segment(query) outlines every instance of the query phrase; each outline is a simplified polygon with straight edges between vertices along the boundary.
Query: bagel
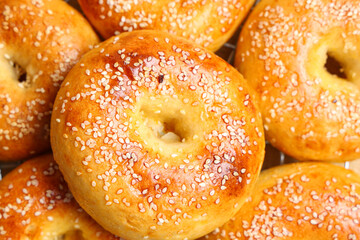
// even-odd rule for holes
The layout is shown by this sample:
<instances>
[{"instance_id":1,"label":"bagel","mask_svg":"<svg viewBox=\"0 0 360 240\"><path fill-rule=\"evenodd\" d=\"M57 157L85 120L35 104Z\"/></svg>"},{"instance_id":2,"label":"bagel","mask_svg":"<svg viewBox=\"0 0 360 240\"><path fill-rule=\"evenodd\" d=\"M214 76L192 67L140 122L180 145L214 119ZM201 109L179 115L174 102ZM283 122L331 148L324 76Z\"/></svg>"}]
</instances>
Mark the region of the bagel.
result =
<instances>
[{"instance_id":1,"label":"bagel","mask_svg":"<svg viewBox=\"0 0 360 240\"><path fill-rule=\"evenodd\" d=\"M0 5L0 120L0 161L14 161L28 158L32 155L38 154L50 150L50 143L49 134L51 110L59 87L66 74L78 60L82 54L89 50L90 45L98 43L98 38L88 23L78 12L61 0L43 0L39 1L29 0L1 0Z\"/></svg>"},{"instance_id":2,"label":"bagel","mask_svg":"<svg viewBox=\"0 0 360 240\"><path fill-rule=\"evenodd\" d=\"M0 183L0 238L4 240L27 239L36 240L55 239L78 240L88 239L109 240L119 239L102 228L84 211L80 207L75 201L68 189L66 184L62 177L57 165L53 160L52 155L45 155L27 161L8 174L4 178Z\"/></svg>"},{"instance_id":3,"label":"bagel","mask_svg":"<svg viewBox=\"0 0 360 240\"><path fill-rule=\"evenodd\" d=\"M55 100L51 129L51 142L55 159L79 204L103 227L114 234L129 239L192 239L202 236L223 224L235 214L245 199L258 176L263 160L265 146L261 119L252 92L240 74L226 62L208 51L167 33L146 30L127 33L111 38L86 54L67 76Z\"/></svg>"},{"instance_id":4,"label":"bagel","mask_svg":"<svg viewBox=\"0 0 360 240\"><path fill-rule=\"evenodd\" d=\"M236 54L235 65L257 92L264 123L266 138L270 143L283 152L299 160L336 161L344 162L360 158L360 37L359 33L360 19L360 0L263 0L254 9L247 21L241 33Z\"/></svg>"},{"instance_id":5,"label":"bagel","mask_svg":"<svg viewBox=\"0 0 360 240\"><path fill-rule=\"evenodd\" d=\"M234 240L245 239L297 239L302 240L325 239L360 239L360 176L345 168L325 163L297 163L276 167L262 172L251 196L232 220L201 239L215 240L228 239Z\"/></svg>"},{"instance_id":6,"label":"bagel","mask_svg":"<svg viewBox=\"0 0 360 240\"><path fill-rule=\"evenodd\" d=\"M155 30L164 31L186 38L211 50L214 51L221 47L234 33L243 19L245 18L255 0L222 0L188 1L168 0L148 1L150 0L129 1L77 0L83 11L89 20L97 30L105 39L123 32L130 32L136 30Z\"/></svg>"}]
</instances>

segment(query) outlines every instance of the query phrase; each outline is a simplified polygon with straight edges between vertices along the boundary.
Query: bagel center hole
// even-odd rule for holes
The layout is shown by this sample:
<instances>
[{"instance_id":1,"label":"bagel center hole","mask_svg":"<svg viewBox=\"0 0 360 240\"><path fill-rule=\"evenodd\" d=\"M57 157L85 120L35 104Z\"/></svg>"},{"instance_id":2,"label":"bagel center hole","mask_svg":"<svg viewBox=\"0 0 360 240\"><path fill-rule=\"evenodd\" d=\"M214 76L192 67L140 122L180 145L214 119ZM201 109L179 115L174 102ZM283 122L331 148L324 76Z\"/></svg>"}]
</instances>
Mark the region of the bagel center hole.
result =
<instances>
[{"instance_id":1,"label":"bagel center hole","mask_svg":"<svg viewBox=\"0 0 360 240\"><path fill-rule=\"evenodd\" d=\"M19 64L15 62L12 62L13 67L16 75L17 76L17 80L21 83L25 83L28 79L28 76L24 68Z\"/></svg>"},{"instance_id":2,"label":"bagel center hole","mask_svg":"<svg viewBox=\"0 0 360 240\"><path fill-rule=\"evenodd\" d=\"M162 140L166 142L185 142L185 138L183 135L182 130L181 132L178 128L178 123L176 119L172 119L168 121L165 121L163 124L164 127L162 132L159 132L159 135Z\"/></svg>"},{"instance_id":3,"label":"bagel center hole","mask_svg":"<svg viewBox=\"0 0 360 240\"><path fill-rule=\"evenodd\" d=\"M185 136L184 138L183 133L179 128L179 123L177 119L168 119L164 121L159 121L158 126L156 129L156 134L158 138L167 143L174 143L185 142Z\"/></svg>"},{"instance_id":4,"label":"bagel center hole","mask_svg":"<svg viewBox=\"0 0 360 240\"><path fill-rule=\"evenodd\" d=\"M346 80L348 80L348 79L344 70L343 64L334 57L328 53L327 54L327 59L325 64L325 68L327 71L329 73L338 77L339 78Z\"/></svg>"},{"instance_id":5,"label":"bagel center hole","mask_svg":"<svg viewBox=\"0 0 360 240\"><path fill-rule=\"evenodd\" d=\"M186 140L188 134L188 130L186 125L181 117L177 118L176 112L166 113L164 114L161 110L153 109L151 110L147 109L143 109L141 112L145 122L145 126L149 129L153 136L158 139L165 143L184 143Z\"/></svg>"}]
</instances>

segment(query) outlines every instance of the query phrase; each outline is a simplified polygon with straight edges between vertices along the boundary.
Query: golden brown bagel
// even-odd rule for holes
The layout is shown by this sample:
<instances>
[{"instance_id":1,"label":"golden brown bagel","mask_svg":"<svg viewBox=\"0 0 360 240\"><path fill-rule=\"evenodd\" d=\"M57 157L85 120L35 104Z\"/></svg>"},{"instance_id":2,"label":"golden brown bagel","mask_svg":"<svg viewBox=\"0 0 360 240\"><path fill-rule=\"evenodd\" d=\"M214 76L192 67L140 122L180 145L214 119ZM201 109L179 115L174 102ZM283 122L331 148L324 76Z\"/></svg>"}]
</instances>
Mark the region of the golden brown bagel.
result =
<instances>
[{"instance_id":1,"label":"golden brown bagel","mask_svg":"<svg viewBox=\"0 0 360 240\"><path fill-rule=\"evenodd\" d=\"M263 0L257 5L243 28L238 44L235 65L258 93L265 127L266 137L271 144L295 158L302 160L337 161L345 161L360 158L360 28L360 0ZM341 63L343 69L326 69L334 59Z\"/></svg>"},{"instance_id":2,"label":"golden brown bagel","mask_svg":"<svg viewBox=\"0 0 360 240\"><path fill-rule=\"evenodd\" d=\"M50 149L49 133L51 112L57 91L67 73L78 60L82 54L88 50L90 45L98 43L98 38L88 23L78 12L61 0L1 0L0 5L0 136L0 161L12 161L27 158L31 155L39 154Z\"/></svg>"},{"instance_id":3,"label":"golden brown bagel","mask_svg":"<svg viewBox=\"0 0 360 240\"><path fill-rule=\"evenodd\" d=\"M69 191L65 182L62 177L57 165L53 160L52 155L46 155L27 161L8 174L0 183L0 239L7 240L47 240L54 239L77 240L91 240L95 239L102 240L112 240L119 239L102 228L77 204Z\"/></svg>"},{"instance_id":4,"label":"golden brown bagel","mask_svg":"<svg viewBox=\"0 0 360 240\"><path fill-rule=\"evenodd\" d=\"M152 31L133 31L110 39L86 54L68 75L57 96L52 117L51 138L54 155L75 197L83 208L106 229L127 239L192 239L203 235L220 226L233 216L242 204L258 175L264 156L264 143L261 120L251 91L242 77L235 69L211 52L169 34Z\"/></svg>"},{"instance_id":5,"label":"golden brown bagel","mask_svg":"<svg viewBox=\"0 0 360 240\"><path fill-rule=\"evenodd\" d=\"M174 0L159 0L155 1L143 0L133 1L119 0L115 1L93 0L78 0L83 11L90 21L101 35L106 39L122 32L130 32L134 30L145 30L143 29L165 31L188 39L207 48L208 49L214 51L221 47L233 34L256 0L204 0L198 1L188 0L184 1Z\"/></svg>"},{"instance_id":6,"label":"golden brown bagel","mask_svg":"<svg viewBox=\"0 0 360 240\"><path fill-rule=\"evenodd\" d=\"M262 172L251 196L232 220L227 223L202 239L215 240L227 239L231 240L250 239L290 239L294 240L349 239L360 239L360 176L345 168L323 163L297 163L277 167Z\"/></svg>"}]
</instances>

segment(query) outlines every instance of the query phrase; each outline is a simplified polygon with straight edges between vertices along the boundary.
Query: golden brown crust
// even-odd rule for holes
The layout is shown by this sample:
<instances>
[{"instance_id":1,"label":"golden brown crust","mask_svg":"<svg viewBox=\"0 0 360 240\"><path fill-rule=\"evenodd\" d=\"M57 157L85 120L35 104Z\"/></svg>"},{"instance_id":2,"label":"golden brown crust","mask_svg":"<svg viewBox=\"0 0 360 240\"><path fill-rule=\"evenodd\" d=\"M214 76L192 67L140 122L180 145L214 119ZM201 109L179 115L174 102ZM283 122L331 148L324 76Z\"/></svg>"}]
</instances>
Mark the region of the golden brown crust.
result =
<instances>
[{"instance_id":1,"label":"golden brown crust","mask_svg":"<svg viewBox=\"0 0 360 240\"><path fill-rule=\"evenodd\" d=\"M297 163L277 167L262 172L251 196L232 220L201 239L217 240L226 239L236 240L243 239L296 239L302 240L323 239L360 239L360 176L345 168L323 163Z\"/></svg>"},{"instance_id":2,"label":"golden brown crust","mask_svg":"<svg viewBox=\"0 0 360 240\"><path fill-rule=\"evenodd\" d=\"M257 5L246 23L239 39L235 65L259 94L260 106L263 116L267 139L280 150L300 160L339 161L353 160L360 157L360 92L359 88L360 60L359 50L360 0L315 0L311 1L297 0L264 0ZM328 55L340 62L346 75L346 80L341 72L339 76L329 73L325 67Z\"/></svg>"},{"instance_id":3,"label":"golden brown crust","mask_svg":"<svg viewBox=\"0 0 360 240\"><path fill-rule=\"evenodd\" d=\"M135 30L158 30L165 31L183 37L203 46L210 50L214 51L221 47L233 34L256 0L194 0L179 1L177 0L162 0L152 1L148 0L130 1L123 0L119 1L79 0L82 10L101 35L106 39L122 32L129 32Z\"/></svg>"},{"instance_id":4,"label":"golden brown crust","mask_svg":"<svg viewBox=\"0 0 360 240\"><path fill-rule=\"evenodd\" d=\"M11 172L0 182L0 238L5 240L24 239L58 239L77 240L86 239L90 240L95 239L119 239L106 231L95 222L75 201L60 173L56 164L53 160L52 155L45 155L40 157L27 161Z\"/></svg>"},{"instance_id":5,"label":"golden brown crust","mask_svg":"<svg viewBox=\"0 0 360 240\"><path fill-rule=\"evenodd\" d=\"M135 31L110 39L85 55L82 59L69 73L56 99L52 119L51 139L55 158L80 205L103 226L114 233L132 239L147 237L151 239L192 239L205 234L226 221L237 211L257 177L264 157L264 142L261 121L252 92L240 74L220 58L202 48L195 47L188 42L165 33L150 31Z\"/></svg>"},{"instance_id":6,"label":"golden brown crust","mask_svg":"<svg viewBox=\"0 0 360 240\"><path fill-rule=\"evenodd\" d=\"M58 89L66 74L77 61L83 53L89 50L90 45L98 43L98 38L86 20L75 10L63 1L57 0L2 0L0 4L0 70L1 74L0 79L0 161L12 161L27 158L32 155L41 153L50 149L49 133L51 109Z\"/></svg>"}]
</instances>

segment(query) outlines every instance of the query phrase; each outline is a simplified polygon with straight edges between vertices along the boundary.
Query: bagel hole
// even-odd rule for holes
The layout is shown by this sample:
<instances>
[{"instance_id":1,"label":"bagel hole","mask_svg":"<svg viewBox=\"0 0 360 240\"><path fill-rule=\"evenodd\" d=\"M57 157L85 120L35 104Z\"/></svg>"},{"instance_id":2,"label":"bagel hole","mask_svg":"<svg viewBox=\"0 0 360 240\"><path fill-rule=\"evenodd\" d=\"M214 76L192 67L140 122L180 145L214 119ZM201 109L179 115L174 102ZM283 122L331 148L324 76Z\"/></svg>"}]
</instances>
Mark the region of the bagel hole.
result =
<instances>
[{"instance_id":1,"label":"bagel hole","mask_svg":"<svg viewBox=\"0 0 360 240\"><path fill-rule=\"evenodd\" d=\"M348 79L344 70L343 64L334 57L328 52L327 55L327 59L325 65L327 72L338 77L339 78L346 80L348 80Z\"/></svg>"},{"instance_id":2,"label":"bagel hole","mask_svg":"<svg viewBox=\"0 0 360 240\"><path fill-rule=\"evenodd\" d=\"M17 78L18 76L18 81L21 83L23 83L27 81L27 74L24 68L19 64L15 62L14 61L13 65Z\"/></svg>"},{"instance_id":3,"label":"bagel hole","mask_svg":"<svg viewBox=\"0 0 360 240\"><path fill-rule=\"evenodd\" d=\"M162 131L159 131L158 134L159 137L162 141L170 143L183 142L185 142L185 138L182 133L183 133L179 127L178 121L175 119L170 119L168 120L163 122L162 125L163 123Z\"/></svg>"},{"instance_id":4,"label":"bagel hole","mask_svg":"<svg viewBox=\"0 0 360 240\"><path fill-rule=\"evenodd\" d=\"M75 229L73 230L71 230L61 235L60 235L53 240L84 240L83 235L81 230Z\"/></svg>"},{"instance_id":5,"label":"bagel hole","mask_svg":"<svg viewBox=\"0 0 360 240\"><path fill-rule=\"evenodd\" d=\"M184 125L180 119L169 117L168 114L160 116L159 111L151 111L143 109L141 112L144 118L145 124L151 131L155 137L162 141L166 143L184 143L186 140L187 131Z\"/></svg>"},{"instance_id":6,"label":"bagel hole","mask_svg":"<svg viewBox=\"0 0 360 240\"><path fill-rule=\"evenodd\" d=\"M21 74L18 80L20 81L18 82L25 82L27 78L27 74L26 73L22 73L24 74Z\"/></svg>"}]
</instances>

